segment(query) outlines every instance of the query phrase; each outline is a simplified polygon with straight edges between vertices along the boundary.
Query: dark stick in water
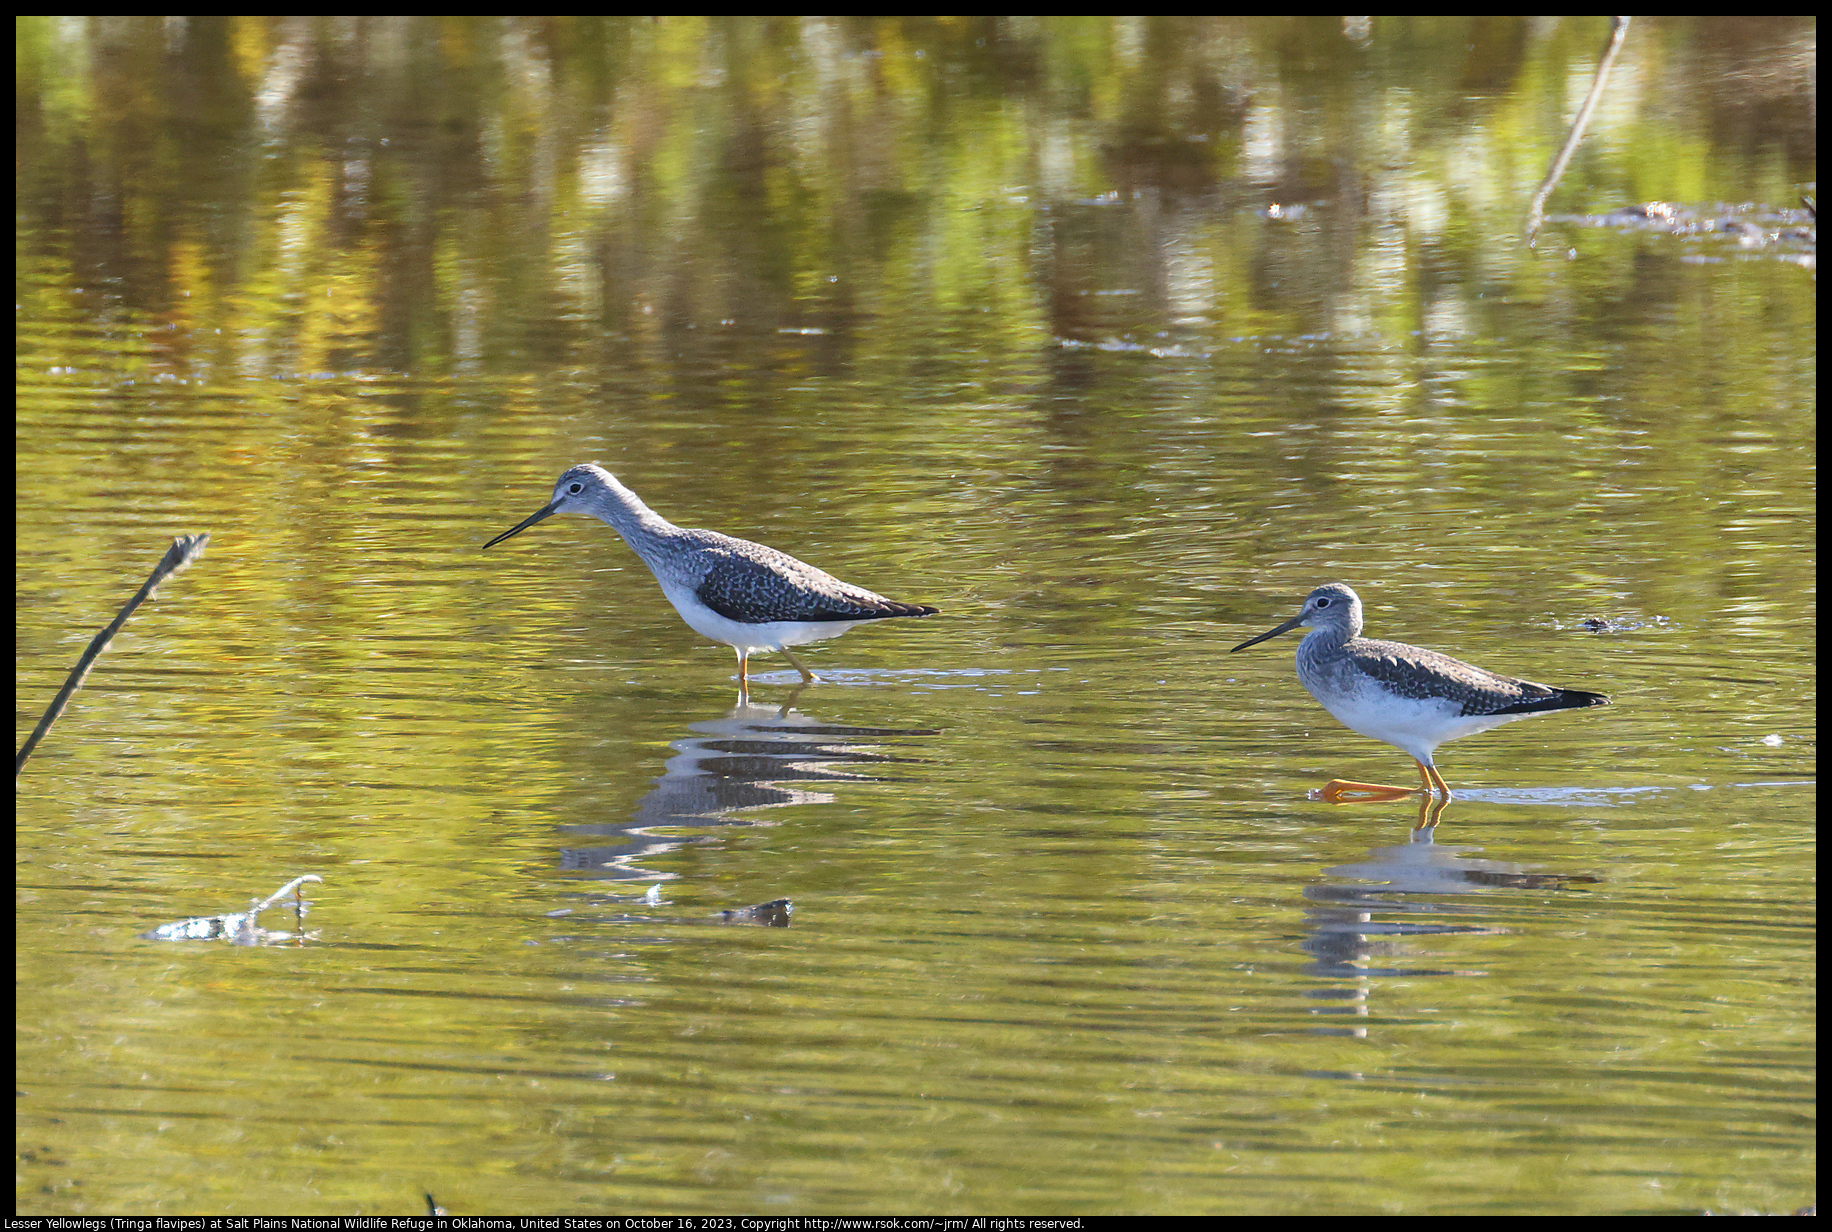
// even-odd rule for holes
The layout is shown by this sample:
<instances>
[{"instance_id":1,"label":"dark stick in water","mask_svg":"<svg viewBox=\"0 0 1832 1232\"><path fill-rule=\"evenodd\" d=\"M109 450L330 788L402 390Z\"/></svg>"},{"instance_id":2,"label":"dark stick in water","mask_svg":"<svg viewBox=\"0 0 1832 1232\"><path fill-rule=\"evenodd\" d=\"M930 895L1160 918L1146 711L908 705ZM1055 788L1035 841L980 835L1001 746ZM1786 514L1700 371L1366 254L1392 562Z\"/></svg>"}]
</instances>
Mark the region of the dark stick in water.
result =
<instances>
[{"instance_id":1,"label":"dark stick in water","mask_svg":"<svg viewBox=\"0 0 1832 1232\"><path fill-rule=\"evenodd\" d=\"M83 683L93 664L139 605L152 596L158 585L171 575L181 571L201 555L209 536L205 534L178 536L142 587L107 627L98 633L17 755L16 777L21 774L27 759Z\"/></svg>"}]
</instances>

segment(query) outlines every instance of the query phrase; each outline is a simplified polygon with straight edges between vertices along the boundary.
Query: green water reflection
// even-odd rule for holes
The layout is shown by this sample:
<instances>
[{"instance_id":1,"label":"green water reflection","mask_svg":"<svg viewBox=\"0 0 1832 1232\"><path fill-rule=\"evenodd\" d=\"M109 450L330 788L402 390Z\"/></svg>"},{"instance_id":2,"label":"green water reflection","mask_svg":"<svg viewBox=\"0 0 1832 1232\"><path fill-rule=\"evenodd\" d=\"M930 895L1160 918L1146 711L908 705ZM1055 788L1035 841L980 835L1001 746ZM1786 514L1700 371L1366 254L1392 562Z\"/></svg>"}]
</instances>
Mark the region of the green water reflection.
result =
<instances>
[{"instance_id":1,"label":"green water reflection","mask_svg":"<svg viewBox=\"0 0 1832 1232\"><path fill-rule=\"evenodd\" d=\"M20 782L18 863L20 1213L421 1213L426 1189L451 1213L1783 1212L1812 1200L1815 291L1810 245L1591 227L1569 217L1651 199L1791 211L1816 178L1812 19L1641 18L1536 250L1518 241L1524 206L1590 77L1604 20L22 18L17 29L17 727L23 736L85 644L179 532L210 531L210 554L135 616ZM1459 798L1424 842L1411 805L1334 809L1304 798L1326 778L1410 774L1399 753L1337 727L1297 686L1288 653L1227 657L1328 579L1355 585L1377 633L1615 699L1582 721L1517 724L1438 751ZM602 461L670 519L762 541L943 615L850 634L807 655L827 681L786 702L796 673L767 660L738 712L730 652L686 630L628 548L595 521L557 520L513 554L477 552L577 461ZM303 945L243 948L136 941L161 921L226 912L302 872L320 875ZM725 927L715 912L788 897L789 928Z\"/></svg>"}]
</instances>

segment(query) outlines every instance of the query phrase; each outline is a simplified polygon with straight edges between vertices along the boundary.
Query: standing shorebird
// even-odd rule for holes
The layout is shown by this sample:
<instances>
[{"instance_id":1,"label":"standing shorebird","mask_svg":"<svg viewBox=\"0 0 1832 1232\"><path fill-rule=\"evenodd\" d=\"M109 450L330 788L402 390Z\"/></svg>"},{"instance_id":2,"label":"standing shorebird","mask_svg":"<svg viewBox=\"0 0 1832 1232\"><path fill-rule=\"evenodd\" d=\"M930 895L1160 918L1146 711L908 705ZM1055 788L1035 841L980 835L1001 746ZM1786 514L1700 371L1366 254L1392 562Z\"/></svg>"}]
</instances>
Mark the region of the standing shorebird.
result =
<instances>
[{"instance_id":1,"label":"standing shorebird","mask_svg":"<svg viewBox=\"0 0 1832 1232\"><path fill-rule=\"evenodd\" d=\"M1434 651L1400 643L1361 638L1363 607L1354 589L1333 582L1312 590L1296 617L1233 648L1237 652L1301 626L1310 628L1295 652L1299 682L1335 717L1355 732L1394 745L1414 757L1422 779L1418 789L1336 780L1325 785L1322 797L1338 801L1351 796L1381 798L1436 790L1449 800L1452 794L1434 765L1433 750L1442 743L1536 714L1609 704L1608 697L1499 675Z\"/></svg>"},{"instance_id":2,"label":"standing shorebird","mask_svg":"<svg viewBox=\"0 0 1832 1232\"><path fill-rule=\"evenodd\" d=\"M748 691L748 658L751 653L781 651L802 674L804 685L818 679L788 650L789 646L834 637L862 623L898 617L922 617L938 613L935 607L897 602L845 582L773 548L708 530L679 528L655 512L608 471L592 463L570 467L557 482L550 503L519 524L483 545L485 550L560 512L595 516L616 530L654 574L666 597L689 626L707 638L732 646L738 657L740 691Z\"/></svg>"}]
</instances>

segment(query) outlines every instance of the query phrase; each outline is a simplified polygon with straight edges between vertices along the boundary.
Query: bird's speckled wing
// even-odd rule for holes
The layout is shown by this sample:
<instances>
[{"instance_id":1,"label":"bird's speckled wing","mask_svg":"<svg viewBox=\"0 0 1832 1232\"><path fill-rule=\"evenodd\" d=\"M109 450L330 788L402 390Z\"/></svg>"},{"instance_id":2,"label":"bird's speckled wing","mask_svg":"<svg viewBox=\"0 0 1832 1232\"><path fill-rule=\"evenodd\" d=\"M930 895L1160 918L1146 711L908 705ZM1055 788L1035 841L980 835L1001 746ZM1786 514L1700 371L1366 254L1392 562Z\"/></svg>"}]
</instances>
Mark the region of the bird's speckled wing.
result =
<instances>
[{"instance_id":1,"label":"bird's speckled wing","mask_svg":"<svg viewBox=\"0 0 1832 1232\"><path fill-rule=\"evenodd\" d=\"M933 607L896 602L868 590L846 583L815 567L767 546L705 530L691 530L692 542L706 568L695 589L696 597L714 612L730 620L753 625L776 621L825 621L846 622L937 614Z\"/></svg>"}]
</instances>

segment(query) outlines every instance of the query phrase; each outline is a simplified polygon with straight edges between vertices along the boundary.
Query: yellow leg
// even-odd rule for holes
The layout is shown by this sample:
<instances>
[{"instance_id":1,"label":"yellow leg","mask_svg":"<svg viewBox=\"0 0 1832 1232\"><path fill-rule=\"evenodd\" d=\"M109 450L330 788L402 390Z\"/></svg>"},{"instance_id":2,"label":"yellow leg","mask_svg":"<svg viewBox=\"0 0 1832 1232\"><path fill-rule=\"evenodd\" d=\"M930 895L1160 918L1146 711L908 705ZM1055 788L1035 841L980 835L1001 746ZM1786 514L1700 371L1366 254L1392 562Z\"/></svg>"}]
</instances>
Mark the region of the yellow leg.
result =
<instances>
[{"instance_id":1,"label":"yellow leg","mask_svg":"<svg viewBox=\"0 0 1832 1232\"><path fill-rule=\"evenodd\" d=\"M738 705L742 707L749 704L748 679L748 656L746 651L734 647L738 659L739 675L739 682Z\"/></svg>"},{"instance_id":2,"label":"yellow leg","mask_svg":"<svg viewBox=\"0 0 1832 1232\"><path fill-rule=\"evenodd\" d=\"M781 651L792 665L796 667L802 676L804 685L816 682L819 678L802 664L785 645Z\"/></svg>"},{"instance_id":3,"label":"yellow leg","mask_svg":"<svg viewBox=\"0 0 1832 1232\"><path fill-rule=\"evenodd\" d=\"M1452 797L1452 793L1435 767L1420 763L1421 778L1427 778L1427 789L1435 788L1436 791L1441 793L1445 801L1449 801Z\"/></svg>"}]
</instances>

